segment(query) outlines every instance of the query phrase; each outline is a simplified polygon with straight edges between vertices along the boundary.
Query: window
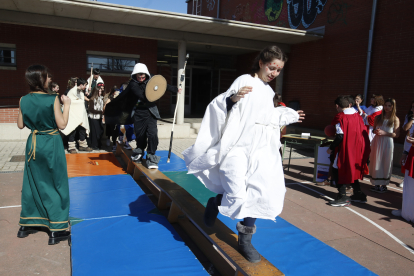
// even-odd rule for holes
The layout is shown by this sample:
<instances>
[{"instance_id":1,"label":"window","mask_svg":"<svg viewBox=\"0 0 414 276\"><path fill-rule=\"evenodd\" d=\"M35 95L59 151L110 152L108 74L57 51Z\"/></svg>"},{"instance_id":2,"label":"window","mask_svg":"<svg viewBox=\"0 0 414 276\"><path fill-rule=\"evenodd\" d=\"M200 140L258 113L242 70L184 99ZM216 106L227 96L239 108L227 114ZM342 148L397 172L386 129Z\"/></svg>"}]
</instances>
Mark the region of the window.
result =
<instances>
[{"instance_id":1,"label":"window","mask_svg":"<svg viewBox=\"0 0 414 276\"><path fill-rule=\"evenodd\" d=\"M132 73L135 64L139 62L139 58L120 57L116 56L87 55L87 69L90 70L92 63L94 68L99 68L102 72L119 73Z\"/></svg>"},{"instance_id":2,"label":"window","mask_svg":"<svg viewBox=\"0 0 414 276\"><path fill-rule=\"evenodd\" d=\"M13 48L0 47L0 66L16 66L16 50Z\"/></svg>"}]
</instances>

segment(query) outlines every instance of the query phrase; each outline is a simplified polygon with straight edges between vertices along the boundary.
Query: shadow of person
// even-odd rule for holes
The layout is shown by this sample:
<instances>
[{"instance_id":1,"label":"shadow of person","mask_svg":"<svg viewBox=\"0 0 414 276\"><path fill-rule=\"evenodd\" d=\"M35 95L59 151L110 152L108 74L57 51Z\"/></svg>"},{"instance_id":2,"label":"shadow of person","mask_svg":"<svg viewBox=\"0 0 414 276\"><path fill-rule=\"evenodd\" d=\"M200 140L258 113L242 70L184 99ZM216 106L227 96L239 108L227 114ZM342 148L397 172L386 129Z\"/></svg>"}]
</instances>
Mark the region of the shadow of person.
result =
<instances>
[{"instance_id":1,"label":"shadow of person","mask_svg":"<svg viewBox=\"0 0 414 276\"><path fill-rule=\"evenodd\" d=\"M171 234L175 240L183 242L182 238L178 234L173 227L163 215L159 211L145 194L138 197L135 201L130 203L129 206L130 212L129 216L137 218L140 223L150 223L148 224L156 223L164 227L171 232ZM148 227L146 231L152 231Z\"/></svg>"}]
</instances>

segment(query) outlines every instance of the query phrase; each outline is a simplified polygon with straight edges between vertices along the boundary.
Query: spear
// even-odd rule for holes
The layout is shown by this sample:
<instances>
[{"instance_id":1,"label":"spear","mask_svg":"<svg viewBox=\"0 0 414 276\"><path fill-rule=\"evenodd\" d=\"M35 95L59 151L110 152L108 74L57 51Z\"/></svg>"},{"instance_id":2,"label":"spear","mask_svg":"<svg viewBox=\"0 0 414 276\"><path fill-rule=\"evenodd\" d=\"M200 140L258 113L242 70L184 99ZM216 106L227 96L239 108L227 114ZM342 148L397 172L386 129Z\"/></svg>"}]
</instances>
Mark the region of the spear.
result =
<instances>
[{"instance_id":1,"label":"spear","mask_svg":"<svg viewBox=\"0 0 414 276\"><path fill-rule=\"evenodd\" d=\"M175 110L174 115L172 128L171 133L170 143L168 155L167 163L170 163L171 151L172 150L173 134L176 117L178 106L180 95L180 93L178 93L177 97L177 101ZM180 80L179 88L182 88L182 85L185 79L185 72L187 61L189 57L189 53L188 55L187 53L186 58L183 71L182 72Z\"/></svg>"}]
</instances>

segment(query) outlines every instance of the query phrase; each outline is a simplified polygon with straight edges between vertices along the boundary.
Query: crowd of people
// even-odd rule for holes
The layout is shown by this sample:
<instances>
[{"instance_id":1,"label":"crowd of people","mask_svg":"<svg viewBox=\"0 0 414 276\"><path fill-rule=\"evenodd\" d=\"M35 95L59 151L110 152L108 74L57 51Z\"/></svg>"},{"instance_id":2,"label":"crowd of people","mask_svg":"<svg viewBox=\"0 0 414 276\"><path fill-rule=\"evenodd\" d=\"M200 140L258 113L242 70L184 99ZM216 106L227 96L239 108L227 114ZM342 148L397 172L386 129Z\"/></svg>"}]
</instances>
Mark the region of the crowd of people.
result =
<instances>
[{"instance_id":1,"label":"crowd of people","mask_svg":"<svg viewBox=\"0 0 414 276\"><path fill-rule=\"evenodd\" d=\"M157 121L160 117L156 103L148 101L145 95L146 85L152 76L145 64L137 63L128 82L119 87L113 86L107 94L99 69L95 69L89 81L78 77L70 78L66 91L58 98L59 85L51 82L51 76L47 68L41 65L30 66L25 74L31 92L21 98L18 128L28 127L32 131L27 141L22 196L22 209L18 237L22 238L46 228L49 233L49 244L55 244L70 238L69 223L69 194L67 168L63 143L59 136L59 130L67 137L69 154L77 154L76 139L80 151L93 151L101 148L104 120L107 134L106 144L115 148L117 138L127 148L135 133L136 146L131 157L134 162L141 161L147 149L146 166L151 169L157 169L160 157L155 155L158 146ZM254 61L251 73L238 77L227 91L216 97L208 106L195 144L182 153L190 174L194 174L206 187L218 195L209 199L204 214L204 224L209 227L213 226L219 212L233 219L242 219L237 224L239 252L249 261L255 263L260 262L260 255L250 241L257 230L255 224L257 219L274 220L282 212L286 190L282 163L280 135L284 126L304 121L305 113L286 107L268 84L279 75L288 59L278 46L269 46L262 50ZM359 182L366 174L370 174L374 192L385 193L391 179L394 145L392 140L400 135L400 123L396 113L396 103L394 99L385 100L379 95L372 95L369 107L362 106L363 98L361 94L355 97L339 96L334 102L337 114L331 123L335 129L335 138L327 150L331 157L331 181L317 185L335 185L338 189L338 197L328 204L332 206L348 206L351 201L366 203L367 198ZM402 210L392 213L414 222L414 151L413 102L412 107L406 117L403 129L409 132L401 161L405 175ZM181 93L181 88L167 85L167 90L173 93ZM354 195L347 197L347 186L352 186Z\"/></svg>"},{"instance_id":2,"label":"crowd of people","mask_svg":"<svg viewBox=\"0 0 414 276\"><path fill-rule=\"evenodd\" d=\"M363 101L363 96L359 94L355 96L339 96L335 101L337 113L331 124L335 127L335 137L328 150L331 162L330 173L327 180L317 183L318 186L330 186L337 187L339 192L336 200L329 203L336 207L349 206L351 202L367 203L367 195L361 191L359 180L363 179L364 175L368 175L372 186L371 191L378 193L386 193L392 176L394 149L394 138L398 138L401 132L400 121L396 114L396 101L392 98L384 99L382 95L372 95L368 107L361 105ZM391 213L396 216L401 216L408 221L414 222L414 198L412 189L413 171L411 158L414 154L414 150L411 151L414 140L413 135L414 129L413 125L414 119L414 103L406 115L402 129L407 132L404 148L400 162L405 177L403 182L396 185L403 188L403 199L402 210L395 210ZM353 188L353 195L347 196L347 188Z\"/></svg>"}]
</instances>

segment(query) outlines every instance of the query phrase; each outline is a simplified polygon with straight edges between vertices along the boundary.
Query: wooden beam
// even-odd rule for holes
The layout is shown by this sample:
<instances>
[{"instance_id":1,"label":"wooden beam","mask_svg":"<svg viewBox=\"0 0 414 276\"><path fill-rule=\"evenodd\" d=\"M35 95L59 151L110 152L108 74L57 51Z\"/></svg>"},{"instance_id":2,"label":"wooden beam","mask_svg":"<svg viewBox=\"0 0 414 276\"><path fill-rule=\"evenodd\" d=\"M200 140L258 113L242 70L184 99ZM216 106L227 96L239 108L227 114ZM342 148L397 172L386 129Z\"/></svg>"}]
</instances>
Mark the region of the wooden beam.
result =
<instances>
[{"instance_id":1,"label":"wooden beam","mask_svg":"<svg viewBox=\"0 0 414 276\"><path fill-rule=\"evenodd\" d=\"M168 221L171 223L177 223L178 221L179 216L184 216L184 214L177 205L173 202L172 202L170 210L168 214Z\"/></svg>"},{"instance_id":2,"label":"wooden beam","mask_svg":"<svg viewBox=\"0 0 414 276\"><path fill-rule=\"evenodd\" d=\"M161 210L164 210L169 208L168 203L172 201L171 200L165 192L161 191L160 190L160 194L158 200L157 208Z\"/></svg>"}]
</instances>

